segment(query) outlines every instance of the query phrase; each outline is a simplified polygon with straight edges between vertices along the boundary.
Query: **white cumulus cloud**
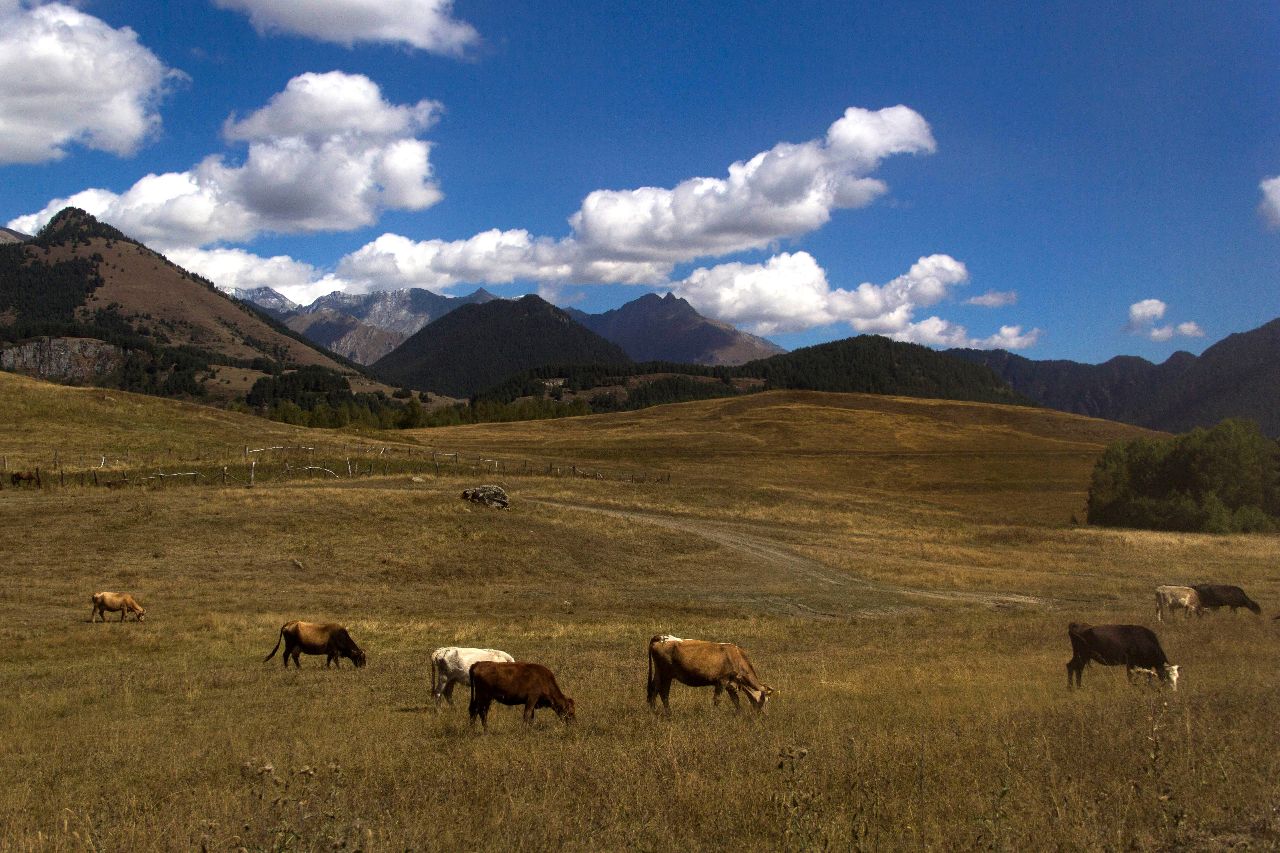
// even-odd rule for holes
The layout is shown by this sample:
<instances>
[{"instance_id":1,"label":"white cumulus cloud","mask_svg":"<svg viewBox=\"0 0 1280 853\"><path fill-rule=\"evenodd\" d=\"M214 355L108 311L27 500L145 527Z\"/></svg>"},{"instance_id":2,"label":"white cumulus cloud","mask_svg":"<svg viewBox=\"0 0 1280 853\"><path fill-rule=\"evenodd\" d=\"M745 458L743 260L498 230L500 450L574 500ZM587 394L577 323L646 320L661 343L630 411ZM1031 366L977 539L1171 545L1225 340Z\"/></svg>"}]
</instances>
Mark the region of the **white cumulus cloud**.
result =
<instances>
[{"instance_id":1,"label":"white cumulus cloud","mask_svg":"<svg viewBox=\"0 0 1280 853\"><path fill-rule=\"evenodd\" d=\"M983 294L965 300L965 304L991 308L1000 307L1016 304L1017 300L1017 291L1000 291L990 290Z\"/></svg>"},{"instance_id":2,"label":"white cumulus cloud","mask_svg":"<svg viewBox=\"0 0 1280 853\"><path fill-rule=\"evenodd\" d=\"M51 201L43 210L14 219L9 226L32 234L67 204L79 206L135 238L162 249L246 240L264 232L308 232L349 230L372 224L383 209L422 210L442 199L429 162L430 143L415 137L434 123L440 105L427 99L411 105L395 105L384 100L377 85L363 76L334 72L299 74L265 106L241 120L231 117L223 128L228 142L247 143L247 153L239 163L214 154L185 172L147 175L121 194L97 188Z\"/></svg>"},{"instance_id":3,"label":"white cumulus cloud","mask_svg":"<svg viewBox=\"0 0 1280 853\"><path fill-rule=\"evenodd\" d=\"M691 178L671 189L647 187L630 190L600 190L590 193L569 220L574 233L562 239L535 236L524 230L490 230L460 241L416 240L388 233L340 261L338 275L364 290L415 286L447 288L463 283L500 284L525 279L546 286L553 283L663 284L677 263L760 246L821 227L836 208L864 206L886 191L885 184L868 176L885 157L897 153L928 153L936 147L926 121L911 109L899 106L874 111L850 107L820 138L799 144L783 143L729 167L727 178Z\"/></svg>"},{"instance_id":4,"label":"white cumulus cloud","mask_svg":"<svg viewBox=\"0 0 1280 853\"><path fill-rule=\"evenodd\" d=\"M78 144L124 156L132 154L161 126L156 107L168 84L184 75L168 67L139 42L136 32L126 27L115 29L99 19L59 2L29 8L11 0L0 4L0 122L0 163L38 163L63 158L69 145Z\"/></svg>"},{"instance_id":5,"label":"white cumulus cloud","mask_svg":"<svg viewBox=\"0 0 1280 853\"><path fill-rule=\"evenodd\" d=\"M1259 211L1269 226L1275 228L1280 228L1280 176L1266 178L1259 183L1263 198L1259 206Z\"/></svg>"},{"instance_id":6,"label":"white cumulus cloud","mask_svg":"<svg viewBox=\"0 0 1280 853\"><path fill-rule=\"evenodd\" d=\"M1153 324L1162 319L1167 309L1167 304L1158 299L1151 298L1134 303L1129 307L1129 328L1136 330L1140 330Z\"/></svg>"},{"instance_id":7,"label":"white cumulus cloud","mask_svg":"<svg viewBox=\"0 0 1280 853\"><path fill-rule=\"evenodd\" d=\"M758 334L799 331L843 321L858 332L880 334L903 340L946 346L1025 348L1036 342L1040 330L1023 333L1021 327L1007 325L996 335L983 339L970 338L965 328L936 317L914 322L916 310L931 306L949 297L953 289L969 280L965 264L949 256L940 254L920 258L907 272L882 285L863 283L854 289L832 288L822 267L806 252L776 254L763 264L729 263L696 270L672 289L707 316L743 326Z\"/></svg>"},{"instance_id":8,"label":"white cumulus cloud","mask_svg":"<svg viewBox=\"0 0 1280 853\"><path fill-rule=\"evenodd\" d=\"M649 187L627 190L598 190L589 194L570 220L576 239L593 255L618 259L677 262L762 247L778 239L811 232L829 221L833 209L863 207L887 191L885 183L869 176L886 156L902 153L931 153L937 148L926 120L910 108L901 105L875 111L851 107L829 127L824 137L797 144L781 143L748 159L731 164L726 178L699 177L685 180L672 189Z\"/></svg>"},{"instance_id":9,"label":"white cumulus cloud","mask_svg":"<svg viewBox=\"0 0 1280 853\"><path fill-rule=\"evenodd\" d=\"M465 283L501 284L522 280L544 282L603 282L638 284L659 284L665 281L671 266L637 261L596 260L585 257L577 244L570 240L559 241L536 237L523 229L504 230L492 229L463 240L447 241L435 239L418 242L397 234L385 234L342 259L338 266L338 275L364 290L392 289L414 286L442 289Z\"/></svg>"},{"instance_id":10,"label":"white cumulus cloud","mask_svg":"<svg viewBox=\"0 0 1280 853\"><path fill-rule=\"evenodd\" d=\"M980 349L998 349L1013 350L1029 348L1038 342L1041 332L1038 328L1024 332L1020 325L1001 326L998 332L985 338L970 337L966 327L934 316L912 323L901 330L890 335L893 339L926 345Z\"/></svg>"},{"instance_id":11,"label":"white cumulus cloud","mask_svg":"<svg viewBox=\"0 0 1280 853\"><path fill-rule=\"evenodd\" d=\"M185 269L203 276L223 290L271 287L298 304L308 304L318 297L333 291L346 289L347 283L323 273L313 266L284 255L264 257L239 249L228 248L206 249L187 249L172 249L166 254L169 259Z\"/></svg>"},{"instance_id":12,"label":"white cumulus cloud","mask_svg":"<svg viewBox=\"0 0 1280 853\"><path fill-rule=\"evenodd\" d=\"M1158 325L1164 318L1168 305L1160 299L1148 298L1132 304L1129 309L1129 318L1125 328L1132 334L1148 337L1151 341L1166 342L1177 336L1190 337L1203 337L1204 333L1198 323L1191 321L1174 324Z\"/></svg>"},{"instance_id":13,"label":"white cumulus cloud","mask_svg":"<svg viewBox=\"0 0 1280 853\"><path fill-rule=\"evenodd\" d=\"M402 44L437 54L459 56L479 41L478 33L471 25L452 16L453 0L283 0L213 0L221 8L247 13L253 26L261 33L283 32L351 47L358 42Z\"/></svg>"}]
</instances>

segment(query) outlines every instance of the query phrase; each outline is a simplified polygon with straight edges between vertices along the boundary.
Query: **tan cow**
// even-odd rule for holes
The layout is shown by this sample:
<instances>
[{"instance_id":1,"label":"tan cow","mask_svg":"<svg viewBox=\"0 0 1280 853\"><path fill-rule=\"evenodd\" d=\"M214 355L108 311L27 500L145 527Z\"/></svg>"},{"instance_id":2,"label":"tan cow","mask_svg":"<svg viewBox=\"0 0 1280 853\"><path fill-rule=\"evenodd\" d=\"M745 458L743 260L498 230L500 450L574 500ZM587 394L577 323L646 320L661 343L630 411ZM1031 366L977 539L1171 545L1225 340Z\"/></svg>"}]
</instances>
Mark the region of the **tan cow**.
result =
<instances>
[{"instance_id":1,"label":"tan cow","mask_svg":"<svg viewBox=\"0 0 1280 853\"><path fill-rule=\"evenodd\" d=\"M95 622L100 614L103 622L107 621L105 613L108 611L113 612L120 612L121 616L119 621L124 622L127 614L132 613L139 622L144 621L145 615L145 609L137 603L131 595L105 591L92 594L92 605L91 622Z\"/></svg>"},{"instance_id":2,"label":"tan cow","mask_svg":"<svg viewBox=\"0 0 1280 853\"><path fill-rule=\"evenodd\" d=\"M358 669L366 664L366 655L353 640L345 627L335 623L313 623L294 620L283 625L276 645L263 662L269 661L279 649L281 642L285 643L283 662L286 669L291 655L296 668L300 668L299 656L301 652L310 655L326 655L326 668L333 664L340 668L340 657L348 657Z\"/></svg>"},{"instance_id":3,"label":"tan cow","mask_svg":"<svg viewBox=\"0 0 1280 853\"><path fill-rule=\"evenodd\" d=\"M1161 585L1156 587L1157 620L1163 622L1165 613L1172 615L1173 611L1180 608L1184 610L1184 616L1188 617L1192 615L1201 616L1203 612L1203 606L1199 593L1193 587L1172 585Z\"/></svg>"},{"instance_id":4,"label":"tan cow","mask_svg":"<svg viewBox=\"0 0 1280 853\"><path fill-rule=\"evenodd\" d=\"M767 698L776 691L760 682L744 650L735 644L684 639L670 635L655 635L649 642L649 675L647 696L650 707L657 711L656 700L660 697L665 711L669 714L669 690L673 679L690 686L714 686L713 705L718 705L722 692L727 692L735 708L740 708L737 692L739 688L745 692L757 712L762 710Z\"/></svg>"}]
</instances>

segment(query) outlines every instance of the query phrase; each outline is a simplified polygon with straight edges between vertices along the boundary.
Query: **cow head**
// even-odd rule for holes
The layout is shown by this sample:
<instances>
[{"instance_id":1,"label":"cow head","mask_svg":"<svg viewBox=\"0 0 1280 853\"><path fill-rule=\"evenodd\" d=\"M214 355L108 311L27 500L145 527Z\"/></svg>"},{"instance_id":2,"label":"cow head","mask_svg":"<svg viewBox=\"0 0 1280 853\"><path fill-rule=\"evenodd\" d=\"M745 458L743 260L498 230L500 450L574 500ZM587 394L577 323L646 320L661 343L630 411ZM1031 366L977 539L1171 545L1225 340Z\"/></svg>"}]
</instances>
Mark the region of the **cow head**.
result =
<instances>
[{"instance_id":1,"label":"cow head","mask_svg":"<svg viewBox=\"0 0 1280 853\"><path fill-rule=\"evenodd\" d=\"M769 697L776 692L774 688L762 685L762 688L758 691L753 690L744 686L743 689L747 694L749 700L756 711L762 711Z\"/></svg>"},{"instance_id":2,"label":"cow head","mask_svg":"<svg viewBox=\"0 0 1280 853\"><path fill-rule=\"evenodd\" d=\"M362 649L353 645L351 649L347 651L346 655L354 664L358 668L365 666L366 662L366 656Z\"/></svg>"},{"instance_id":3,"label":"cow head","mask_svg":"<svg viewBox=\"0 0 1280 853\"><path fill-rule=\"evenodd\" d=\"M1161 667L1160 676L1163 681L1167 682L1173 691L1177 691L1177 684L1181 668L1177 665L1165 664Z\"/></svg>"},{"instance_id":4,"label":"cow head","mask_svg":"<svg viewBox=\"0 0 1280 853\"><path fill-rule=\"evenodd\" d=\"M556 712L566 724L574 722L576 718L575 703L573 699L565 696L562 705L555 708Z\"/></svg>"}]
</instances>

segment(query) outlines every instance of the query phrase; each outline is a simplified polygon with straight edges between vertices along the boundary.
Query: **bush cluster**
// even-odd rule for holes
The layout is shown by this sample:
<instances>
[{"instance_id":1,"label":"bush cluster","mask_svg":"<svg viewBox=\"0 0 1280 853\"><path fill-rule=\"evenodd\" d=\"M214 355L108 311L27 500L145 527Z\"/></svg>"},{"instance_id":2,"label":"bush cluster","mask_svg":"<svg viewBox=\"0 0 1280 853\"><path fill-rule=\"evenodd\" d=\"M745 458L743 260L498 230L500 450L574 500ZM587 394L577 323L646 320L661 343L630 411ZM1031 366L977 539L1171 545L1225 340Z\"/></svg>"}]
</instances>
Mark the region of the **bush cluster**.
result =
<instances>
[{"instance_id":1,"label":"bush cluster","mask_svg":"<svg viewBox=\"0 0 1280 853\"><path fill-rule=\"evenodd\" d=\"M1108 448L1094 468L1088 500L1088 521L1093 524L1173 531L1224 533L1273 531L1280 528L1280 444L1263 435L1254 421L1228 420L1209 430L1200 429L1170 438L1145 438L1115 443Z\"/></svg>"}]
</instances>

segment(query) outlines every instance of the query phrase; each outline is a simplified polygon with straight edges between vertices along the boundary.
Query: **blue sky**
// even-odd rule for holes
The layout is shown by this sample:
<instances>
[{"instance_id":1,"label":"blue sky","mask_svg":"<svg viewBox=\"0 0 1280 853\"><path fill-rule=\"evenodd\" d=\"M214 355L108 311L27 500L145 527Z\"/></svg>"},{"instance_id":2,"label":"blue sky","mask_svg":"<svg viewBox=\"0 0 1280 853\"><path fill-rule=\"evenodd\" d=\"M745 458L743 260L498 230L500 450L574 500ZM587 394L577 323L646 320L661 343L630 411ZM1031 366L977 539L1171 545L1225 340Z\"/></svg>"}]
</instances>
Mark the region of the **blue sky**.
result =
<instances>
[{"instance_id":1,"label":"blue sky","mask_svg":"<svg viewBox=\"0 0 1280 853\"><path fill-rule=\"evenodd\" d=\"M870 331L936 345L1008 346L1030 357L1099 361L1124 352L1159 360L1280 317L1280 180L1280 38L1280 10L1268 3L719 3L511 3L426 0L189 0L183 3L88 1L73 5L0 2L0 222L31 231L68 198L224 286L272 285L302 302L328 290L415 286L461 294L481 285L505 296L529 292L598 312L650 291L679 293L704 312L793 347Z\"/></svg>"}]
</instances>

